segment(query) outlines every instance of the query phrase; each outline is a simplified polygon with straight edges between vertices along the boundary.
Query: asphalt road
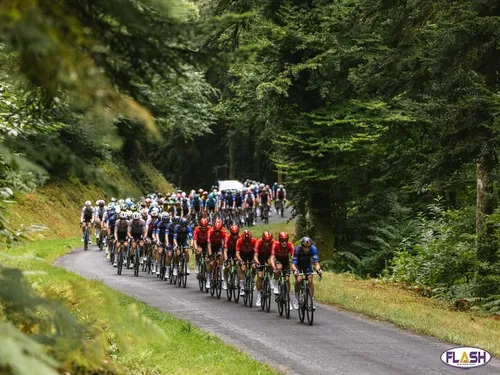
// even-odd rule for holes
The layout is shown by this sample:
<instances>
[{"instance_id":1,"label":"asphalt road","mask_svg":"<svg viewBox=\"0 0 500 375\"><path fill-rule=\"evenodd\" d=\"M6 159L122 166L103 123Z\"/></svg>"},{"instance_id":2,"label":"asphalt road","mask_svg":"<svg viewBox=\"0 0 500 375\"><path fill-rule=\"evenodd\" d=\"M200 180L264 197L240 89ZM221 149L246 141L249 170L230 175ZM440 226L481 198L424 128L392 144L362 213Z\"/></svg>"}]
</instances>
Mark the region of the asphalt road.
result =
<instances>
[{"instance_id":1,"label":"asphalt road","mask_svg":"<svg viewBox=\"0 0 500 375\"><path fill-rule=\"evenodd\" d=\"M257 308L244 307L241 298L239 304L227 301L224 290L220 300L200 292L194 272L189 276L186 289L171 285L141 271L139 277L133 277L132 270L124 269L121 276L117 276L116 271L102 253L93 245L88 252L78 249L59 259L58 265L90 279L96 279L121 292L143 301L151 306L172 314L218 336L224 341L240 349L282 371L291 374L351 374L355 375L400 374L463 374L465 370L452 368L441 363L440 356L442 352L457 345L440 342L434 338L422 337L396 328L389 324L367 319L357 314L341 311L318 303L313 327L298 321L297 311L293 311L290 320L279 317L274 300L269 314ZM484 367L466 370L466 374L500 374L500 362L494 359Z\"/></svg>"}]
</instances>

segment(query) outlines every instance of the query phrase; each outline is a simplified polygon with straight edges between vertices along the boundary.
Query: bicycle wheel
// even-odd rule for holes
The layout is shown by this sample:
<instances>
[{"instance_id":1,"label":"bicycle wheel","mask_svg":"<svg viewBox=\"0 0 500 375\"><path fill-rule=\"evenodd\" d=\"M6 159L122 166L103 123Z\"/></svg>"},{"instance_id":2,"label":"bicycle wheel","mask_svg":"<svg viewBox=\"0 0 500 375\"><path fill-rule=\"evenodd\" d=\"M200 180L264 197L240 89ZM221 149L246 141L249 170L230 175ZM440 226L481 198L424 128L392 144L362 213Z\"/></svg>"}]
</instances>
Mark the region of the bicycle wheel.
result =
<instances>
[{"instance_id":1,"label":"bicycle wheel","mask_svg":"<svg viewBox=\"0 0 500 375\"><path fill-rule=\"evenodd\" d=\"M290 317L290 310L291 312L290 305L290 295L288 285L289 284L285 281L283 284L284 288L283 298L283 302L286 318L289 319Z\"/></svg>"},{"instance_id":2,"label":"bicycle wheel","mask_svg":"<svg viewBox=\"0 0 500 375\"><path fill-rule=\"evenodd\" d=\"M213 271L216 269L212 269L212 275L210 287L210 295L213 297L215 295L216 283L216 273Z\"/></svg>"},{"instance_id":3,"label":"bicycle wheel","mask_svg":"<svg viewBox=\"0 0 500 375\"><path fill-rule=\"evenodd\" d=\"M140 266L140 251L138 246L137 246L135 251L134 258L134 276L138 278Z\"/></svg>"},{"instance_id":4,"label":"bicycle wheel","mask_svg":"<svg viewBox=\"0 0 500 375\"><path fill-rule=\"evenodd\" d=\"M260 292L256 292L261 294L261 309L263 312L266 306L267 295L266 294L267 284L267 280L265 276L262 284L262 288Z\"/></svg>"},{"instance_id":5,"label":"bicycle wheel","mask_svg":"<svg viewBox=\"0 0 500 375\"><path fill-rule=\"evenodd\" d=\"M240 284L239 279L237 276L237 274L235 270L233 273L233 277L235 284L233 290L234 303L239 303L241 288Z\"/></svg>"},{"instance_id":6,"label":"bicycle wheel","mask_svg":"<svg viewBox=\"0 0 500 375\"><path fill-rule=\"evenodd\" d=\"M314 315L313 302L312 290L311 290L310 286L306 289L305 298L305 306L307 318L309 325L312 326L313 324Z\"/></svg>"},{"instance_id":7,"label":"bicycle wheel","mask_svg":"<svg viewBox=\"0 0 500 375\"><path fill-rule=\"evenodd\" d=\"M115 257L115 247L114 243L111 243L109 248L110 258L110 262L113 266L114 263Z\"/></svg>"},{"instance_id":8,"label":"bicycle wheel","mask_svg":"<svg viewBox=\"0 0 500 375\"><path fill-rule=\"evenodd\" d=\"M298 302L299 306L298 313L299 316L300 322L304 322L305 316L305 298L302 286L301 287L298 294Z\"/></svg>"},{"instance_id":9,"label":"bicycle wheel","mask_svg":"<svg viewBox=\"0 0 500 375\"><path fill-rule=\"evenodd\" d=\"M249 285L250 283L249 294L249 307L251 308L253 305L253 297L254 281L253 276L251 271L250 273L250 278Z\"/></svg>"},{"instance_id":10,"label":"bicycle wheel","mask_svg":"<svg viewBox=\"0 0 500 375\"><path fill-rule=\"evenodd\" d=\"M228 301L231 301L234 291L234 275L231 271L229 274L229 280L226 280L227 288L226 290L227 296Z\"/></svg>"},{"instance_id":11,"label":"bicycle wheel","mask_svg":"<svg viewBox=\"0 0 500 375\"><path fill-rule=\"evenodd\" d=\"M166 266L165 251L162 251L162 253L160 259L160 280L164 281L165 280Z\"/></svg>"},{"instance_id":12,"label":"bicycle wheel","mask_svg":"<svg viewBox=\"0 0 500 375\"><path fill-rule=\"evenodd\" d=\"M86 226L84 233L84 251L87 251L88 249L89 233L88 227Z\"/></svg>"},{"instance_id":13,"label":"bicycle wheel","mask_svg":"<svg viewBox=\"0 0 500 375\"><path fill-rule=\"evenodd\" d=\"M129 269L130 269L131 260L130 257L130 251L131 247L130 243L127 248L126 261L126 268Z\"/></svg>"},{"instance_id":14,"label":"bicycle wheel","mask_svg":"<svg viewBox=\"0 0 500 375\"><path fill-rule=\"evenodd\" d=\"M183 256L181 265L182 264L181 268L180 268L182 273L180 277L182 278L181 283L183 288L186 288L187 282L187 275L188 277L187 270L187 262L185 258Z\"/></svg>"},{"instance_id":15,"label":"bicycle wheel","mask_svg":"<svg viewBox=\"0 0 500 375\"><path fill-rule=\"evenodd\" d=\"M222 291L222 278L221 267L219 266L217 266L216 275L217 275L216 292L217 299L220 299Z\"/></svg>"},{"instance_id":16,"label":"bicycle wheel","mask_svg":"<svg viewBox=\"0 0 500 375\"><path fill-rule=\"evenodd\" d=\"M117 274L121 276L123 264L123 249L121 249L118 256L117 269Z\"/></svg>"},{"instance_id":17,"label":"bicycle wheel","mask_svg":"<svg viewBox=\"0 0 500 375\"><path fill-rule=\"evenodd\" d=\"M99 240L99 251L103 251L104 245L103 237L102 232L101 230L99 237L98 242Z\"/></svg>"},{"instance_id":18,"label":"bicycle wheel","mask_svg":"<svg viewBox=\"0 0 500 375\"><path fill-rule=\"evenodd\" d=\"M265 308L268 313L270 312L271 300L272 297L271 284L269 276L267 278L267 287L265 290L266 297L265 304L266 302L266 306Z\"/></svg>"},{"instance_id":19,"label":"bicycle wheel","mask_svg":"<svg viewBox=\"0 0 500 375\"><path fill-rule=\"evenodd\" d=\"M278 284L279 293L276 299L278 310L280 316L283 316L284 308L284 303L283 305L284 299L284 287L282 281L282 280L280 277Z\"/></svg>"},{"instance_id":20,"label":"bicycle wheel","mask_svg":"<svg viewBox=\"0 0 500 375\"><path fill-rule=\"evenodd\" d=\"M244 286L245 288L243 296L244 305L247 306L249 303L250 286L250 282L248 274L248 272L246 272L245 275L245 281ZM252 293L254 292L252 291L251 291Z\"/></svg>"},{"instance_id":21,"label":"bicycle wheel","mask_svg":"<svg viewBox=\"0 0 500 375\"><path fill-rule=\"evenodd\" d=\"M170 284L176 283L174 283L173 270L173 262L171 259L171 262L168 274Z\"/></svg>"},{"instance_id":22,"label":"bicycle wheel","mask_svg":"<svg viewBox=\"0 0 500 375\"><path fill-rule=\"evenodd\" d=\"M204 289L204 261L202 260L200 260L199 272L197 276L199 283L199 288L202 293Z\"/></svg>"}]
</instances>

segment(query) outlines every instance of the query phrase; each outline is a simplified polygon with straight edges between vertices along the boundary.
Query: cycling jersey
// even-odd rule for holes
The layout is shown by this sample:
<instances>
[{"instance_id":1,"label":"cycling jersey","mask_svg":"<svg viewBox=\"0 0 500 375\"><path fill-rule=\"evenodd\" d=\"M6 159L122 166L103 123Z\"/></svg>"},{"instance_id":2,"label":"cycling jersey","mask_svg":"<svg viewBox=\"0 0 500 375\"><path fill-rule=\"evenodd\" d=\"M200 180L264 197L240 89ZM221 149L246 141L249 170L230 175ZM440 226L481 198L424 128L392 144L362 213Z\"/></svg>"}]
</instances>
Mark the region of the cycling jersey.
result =
<instances>
[{"instance_id":1,"label":"cycling jersey","mask_svg":"<svg viewBox=\"0 0 500 375\"><path fill-rule=\"evenodd\" d=\"M115 238L119 241L125 241L127 240L128 222L127 220L121 219L115 223L115 228L114 232L115 234Z\"/></svg>"},{"instance_id":2,"label":"cycling jersey","mask_svg":"<svg viewBox=\"0 0 500 375\"><path fill-rule=\"evenodd\" d=\"M82 215L85 222L90 222L92 219L95 213L95 209L92 207L83 207L82 210Z\"/></svg>"},{"instance_id":3,"label":"cycling jersey","mask_svg":"<svg viewBox=\"0 0 500 375\"><path fill-rule=\"evenodd\" d=\"M310 249L307 253L303 250L301 244L294 249L294 254L292 259L292 263L296 266L299 271L302 271L307 274L313 274L312 266L312 262L319 262L318 250L315 245L311 245Z\"/></svg>"},{"instance_id":4,"label":"cycling jersey","mask_svg":"<svg viewBox=\"0 0 500 375\"><path fill-rule=\"evenodd\" d=\"M226 233L224 228L220 231L215 231L212 227L208 233L208 235L207 242L212 245L211 246L214 253L215 252L219 251L223 247L225 238L226 238Z\"/></svg>"},{"instance_id":5,"label":"cycling jersey","mask_svg":"<svg viewBox=\"0 0 500 375\"><path fill-rule=\"evenodd\" d=\"M252 194L247 194L245 197L245 202L249 207L253 207L254 202L254 198Z\"/></svg>"},{"instance_id":6,"label":"cycling jersey","mask_svg":"<svg viewBox=\"0 0 500 375\"><path fill-rule=\"evenodd\" d=\"M235 198L235 207L240 208L241 208L241 207L243 203L243 197L241 195L237 195Z\"/></svg>"},{"instance_id":7,"label":"cycling jersey","mask_svg":"<svg viewBox=\"0 0 500 375\"><path fill-rule=\"evenodd\" d=\"M269 193L265 190L260 193L261 203L263 204L267 204L267 203L269 199Z\"/></svg>"},{"instance_id":8,"label":"cycling jersey","mask_svg":"<svg viewBox=\"0 0 500 375\"><path fill-rule=\"evenodd\" d=\"M106 211L106 207L98 207L96 211L96 215L97 215L100 221L102 221L105 214L107 210Z\"/></svg>"},{"instance_id":9,"label":"cycling jersey","mask_svg":"<svg viewBox=\"0 0 500 375\"><path fill-rule=\"evenodd\" d=\"M240 253L240 257L241 257L243 261L253 261L255 246L256 241L253 237L248 243L242 238L237 239L236 247L236 251Z\"/></svg>"},{"instance_id":10,"label":"cycling jersey","mask_svg":"<svg viewBox=\"0 0 500 375\"><path fill-rule=\"evenodd\" d=\"M291 242L287 242L286 247L282 247L280 242L279 241L275 241L272 246L271 255L275 256L276 259L280 260L287 259L294 254L294 247L292 243Z\"/></svg>"},{"instance_id":11,"label":"cycling jersey","mask_svg":"<svg viewBox=\"0 0 500 375\"><path fill-rule=\"evenodd\" d=\"M192 228L189 226L183 228L178 225L175 227L173 239L177 241L178 245L186 247L190 244L188 244L188 240L191 240L193 237Z\"/></svg>"},{"instance_id":12,"label":"cycling jersey","mask_svg":"<svg viewBox=\"0 0 500 375\"><path fill-rule=\"evenodd\" d=\"M184 216L188 215L190 206L187 198L184 198L182 202L182 211L184 215Z\"/></svg>"},{"instance_id":13,"label":"cycling jersey","mask_svg":"<svg viewBox=\"0 0 500 375\"><path fill-rule=\"evenodd\" d=\"M262 238L257 239L255 245L255 250L254 250L257 255L258 253L259 263L264 264L268 259L270 257L273 244L274 241L270 241L266 243Z\"/></svg>"},{"instance_id":14,"label":"cycling jersey","mask_svg":"<svg viewBox=\"0 0 500 375\"><path fill-rule=\"evenodd\" d=\"M169 246L173 246L173 242L175 233L175 226L171 221L166 227L166 231L165 233L168 239Z\"/></svg>"},{"instance_id":15,"label":"cycling jersey","mask_svg":"<svg viewBox=\"0 0 500 375\"><path fill-rule=\"evenodd\" d=\"M198 245L203 245L208 243L208 233L210 229L210 227L207 227L207 229L203 231L200 226L198 226L195 228L194 235L194 240L196 240Z\"/></svg>"},{"instance_id":16,"label":"cycling jersey","mask_svg":"<svg viewBox=\"0 0 500 375\"><path fill-rule=\"evenodd\" d=\"M140 219L138 220L130 220L128 226L128 232L129 230L131 236L134 240L138 240L143 236L145 229L146 224L144 220Z\"/></svg>"},{"instance_id":17,"label":"cycling jersey","mask_svg":"<svg viewBox=\"0 0 500 375\"><path fill-rule=\"evenodd\" d=\"M215 209L217 201L215 198L211 197L207 199L206 204L207 208Z\"/></svg>"},{"instance_id":18,"label":"cycling jersey","mask_svg":"<svg viewBox=\"0 0 500 375\"><path fill-rule=\"evenodd\" d=\"M109 210L106 216L107 216L107 224L108 226L111 230L111 232L114 232L115 223L116 219L116 215L114 210L110 211Z\"/></svg>"},{"instance_id":19,"label":"cycling jersey","mask_svg":"<svg viewBox=\"0 0 500 375\"><path fill-rule=\"evenodd\" d=\"M157 220L155 228L155 232L154 232L156 235L161 244L165 244L165 237L168 224L159 219L160 220Z\"/></svg>"},{"instance_id":20,"label":"cycling jersey","mask_svg":"<svg viewBox=\"0 0 500 375\"><path fill-rule=\"evenodd\" d=\"M150 216L146 222L147 232L147 236L148 238L152 238L153 233L154 233L157 222L159 219L157 218L155 219L151 217Z\"/></svg>"},{"instance_id":21,"label":"cycling jersey","mask_svg":"<svg viewBox=\"0 0 500 375\"><path fill-rule=\"evenodd\" d=\"M203 204L203 202L201 198L197 197L198 198L193 198L191 201L191 205L197 213L200 209L200 208Z\"/></svg>"},{"instance_id":22,"label":"cycling jersey","mask_svg":"<svg viewBox=\"0 0 500 375\"><path fill-rule=\"evenodd\" d=\"M233 205L234 199L235 201L235 196L231 194L229 194L225 196L225 200L226 204L228 207L232 207Z\"/></svg>"},{"instance_id":23,"label":"cycling jersey","mask_svg":"<svg viewBox=\"0 0 500 375\"><path fill-rule=\"evenodd\" d=\"M282 200L285 198L285 190L281 188L279 189L278 189L276 194L277 198L277 199Z\"/></svg>"}]
</instances>

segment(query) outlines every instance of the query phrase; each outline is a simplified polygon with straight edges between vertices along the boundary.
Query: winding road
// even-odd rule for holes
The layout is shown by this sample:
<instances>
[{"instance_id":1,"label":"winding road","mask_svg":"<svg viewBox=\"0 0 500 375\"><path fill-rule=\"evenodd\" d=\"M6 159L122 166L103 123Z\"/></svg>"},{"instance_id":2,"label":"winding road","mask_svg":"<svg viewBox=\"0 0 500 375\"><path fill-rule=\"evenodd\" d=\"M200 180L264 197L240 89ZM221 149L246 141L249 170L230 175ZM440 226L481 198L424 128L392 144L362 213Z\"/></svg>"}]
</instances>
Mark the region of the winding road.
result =
<instances>
[{"instance_id":1,"label":"winding road","mask_svg":"<svg viewBox=\"0 0 500 375\"><path fill-rule=\"evenodd\" d=\"M153 276L142 273L136 278L131 270L124 269L122 276L117 276L116 271L102 253L93 245L89 251L77 249L57 260L58 265L90 279L97 279L114 289L131 296L161 310L172 314L218 336L224 341L248 353L257 359L268 363L277 369L288 374L351 374L355 375L402 374L464 374L464 370L452 368L442 363L440 357L442 352L455 346L432 338L419 336L397 328L389 324L367 319L357 314L342 311L318 303L313 327L299 323L296 310L289 320L279 317L274 300L271 306L271 312L267 313L258 308L244 307L241 298L239 304L227 301L224 290L220 300L200 292L194 272L190 275L186 289L171 285ZM494 359L484 367L466 370L465 374L500 374L500 362ZM270 221L282 220L274 215Z\"/></svg>"}]
</instances>

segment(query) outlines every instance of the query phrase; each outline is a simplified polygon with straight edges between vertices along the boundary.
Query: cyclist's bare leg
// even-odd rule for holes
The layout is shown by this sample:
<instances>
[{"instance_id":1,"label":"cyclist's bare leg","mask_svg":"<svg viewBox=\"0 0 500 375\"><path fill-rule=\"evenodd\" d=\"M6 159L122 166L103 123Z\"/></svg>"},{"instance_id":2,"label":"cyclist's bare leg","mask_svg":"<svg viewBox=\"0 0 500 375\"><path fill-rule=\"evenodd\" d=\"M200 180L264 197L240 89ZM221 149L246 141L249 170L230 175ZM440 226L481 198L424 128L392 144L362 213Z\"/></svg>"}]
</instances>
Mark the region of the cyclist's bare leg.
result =
<instances>
[{"instance_id":1,"label":"cyclist's bare leg","mask_svg":"<svg viewBox=\"0 0 500 375\"><path fill-rule=\"evenodd\" d=\"M313 280L313 276L312 274L308 276L309 282L310 287L312 296L314 296L314 287Z\"/></svg>"}]
</instances>

